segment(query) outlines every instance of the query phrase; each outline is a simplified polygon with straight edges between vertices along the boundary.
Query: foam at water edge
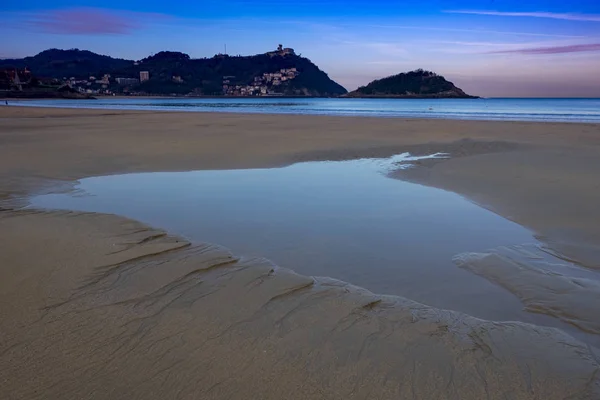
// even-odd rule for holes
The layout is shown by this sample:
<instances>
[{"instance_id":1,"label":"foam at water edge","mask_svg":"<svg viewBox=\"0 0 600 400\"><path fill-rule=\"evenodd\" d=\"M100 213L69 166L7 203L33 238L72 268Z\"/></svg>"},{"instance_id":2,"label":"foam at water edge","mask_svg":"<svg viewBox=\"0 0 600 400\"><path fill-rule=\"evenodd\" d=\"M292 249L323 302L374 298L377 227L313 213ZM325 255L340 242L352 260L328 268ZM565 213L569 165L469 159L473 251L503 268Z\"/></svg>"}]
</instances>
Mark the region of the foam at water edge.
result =
<instances>
[{"instance_id":1,"label":"foam at water edge","mask_svg":"<svg viewBox=\"0 0 600 400\"><path fill-rule=\"evenodd\" d=\"M386 172L390 172L394 170L400 169L402 170L411 168L415 165L413 162L422 160L433 159L445 159L450 158L450 153L445 153L439 152L434 154L422 156L411 156L410 153L403 153L399 155L393 156L386 160L387 162L385 166L386 168Z\"/></svg>"}]
</instances>

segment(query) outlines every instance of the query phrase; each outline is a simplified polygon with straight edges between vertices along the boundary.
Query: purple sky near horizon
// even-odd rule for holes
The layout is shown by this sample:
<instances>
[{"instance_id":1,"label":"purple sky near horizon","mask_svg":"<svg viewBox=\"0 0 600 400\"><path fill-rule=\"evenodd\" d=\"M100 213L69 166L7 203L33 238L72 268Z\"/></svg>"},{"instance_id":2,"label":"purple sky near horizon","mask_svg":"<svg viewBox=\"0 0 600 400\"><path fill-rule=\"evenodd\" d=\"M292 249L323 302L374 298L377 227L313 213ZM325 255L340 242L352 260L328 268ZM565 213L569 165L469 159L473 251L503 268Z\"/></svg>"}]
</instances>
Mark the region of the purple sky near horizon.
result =
<instances>
[{"instance_id":1,"label":"purple sky near horizon","mask_svg":"<svg viewBox=\"0 0 600 400\"><path fill-rule=\"evenodd\" d=\"M225 43L229 54L253 54L266 52L281 43L308 57L335 80L350 90L377 78L417 68L429 69L445 76L470 94L493 97L600 97L600 2L577 0L568 3L555 0L460 0L431 0L425 4L387 0L298 0L291 2L268 0L235 0L225 3L207 0L187 5L154 1L124 0L88 1L85 6L69 0L49 2L31 0L24 6L12 3L0 5L1 58L25 57L49 48L78 48L122 58L139 59L161 50L183 51L194 58L211 56L223 51Z\"/></svg>"}]
</instances>

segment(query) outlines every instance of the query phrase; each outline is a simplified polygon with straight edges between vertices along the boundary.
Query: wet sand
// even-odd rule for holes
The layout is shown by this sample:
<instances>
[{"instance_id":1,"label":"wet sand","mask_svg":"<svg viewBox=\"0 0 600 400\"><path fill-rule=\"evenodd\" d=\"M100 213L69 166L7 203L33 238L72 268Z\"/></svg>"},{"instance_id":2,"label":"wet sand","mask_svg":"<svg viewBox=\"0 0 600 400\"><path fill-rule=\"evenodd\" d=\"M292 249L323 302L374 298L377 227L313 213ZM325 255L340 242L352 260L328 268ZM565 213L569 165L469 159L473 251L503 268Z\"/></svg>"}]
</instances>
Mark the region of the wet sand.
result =
<instances>
[{"instance_id":1,"label":"wet sand","mask_svg":"<svg viewBox=\"0 0 600 400\"><path fill-rule=\"evenodd\" d=\"M494 282L510 291L522 301L527 311L550 315L573 325L586 332L592 333L596 335L600 334L600 319L599 315L600 295L600 281L582 277L573 276L553 271L534 253L525 252L518 248L514 251L493 251L489 253L467 253L454 256L457 265Z\"/></svg>"},{"instance_id":2,"label":"wet sand","mask_svg":"<svg viewBox=\"0 0 600 400\"><path fill-rule=\"evenodd\" d=\"M50 190L51 185L89 176L128 172L280 166L303 160L336 159L392 155L404 151L423 152L448 151L451 160L424 162L416 169L400 172L395 176L455 191L538 232L550 249L591 269L598 268L599 220L600 125L554 124L186 113L159 113L1 107L0 112L0 194L5 200L0 216L0 376L2 396L11 399L54 398L304 398L593 399L600 398L599 351L554 329L518 323L482 321L456 312L435 309L400 297L380 296L332 279L303 277L263 260L240 260L217 246L195 245L132 221L110 215L13 210L29 192ZM594 285L586 286L583 296L572 290L560 298L536 275L541 267L487 269L475 263L488 257L463 257L473 270L524 299L536 298L533 308L550 303L555 314L586 321L583 327L595 332L598 326L593 306L579 309L582 302L597 298ZM527 287L509 284L522 281L517 274L527 274Z\"/></svg>"}]
</instances>

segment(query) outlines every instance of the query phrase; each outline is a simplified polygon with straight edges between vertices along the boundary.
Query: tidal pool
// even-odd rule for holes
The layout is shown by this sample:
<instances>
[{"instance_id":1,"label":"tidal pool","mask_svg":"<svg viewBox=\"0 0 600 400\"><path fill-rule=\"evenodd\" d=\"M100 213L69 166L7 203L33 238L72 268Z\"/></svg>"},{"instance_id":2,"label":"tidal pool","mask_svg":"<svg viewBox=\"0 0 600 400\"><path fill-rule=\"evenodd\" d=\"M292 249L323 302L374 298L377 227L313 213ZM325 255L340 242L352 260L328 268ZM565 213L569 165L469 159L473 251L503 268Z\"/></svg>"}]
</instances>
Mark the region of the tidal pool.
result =
<instances>
[{"instance_id":1,"label":"tidal pool","mask_svg":"<svg viewBox=\"0 0 600 400\"><path fill-rule=\"evenodd\" d=\"M461 311L477 317L493 320L515 320L559 327L572 331L569 326L545 315L526 313L520 301L507 290L453 264L453 257L464 252L480 252L503 246L524 246L535 249L540 244L529 230L476 205L454 193L388 178L386 173L396 168L404 168L412 158L407 153L387 159L365 159L336 162L306 162L282 168L126 174L82 179L70 193L40 195L30 199L31 206L36 208L65 209L111 213L129 217L183 236L192 241L215 243L229 248L235 255L264 257L279 265L305 275L327 276L346 281L377 293L403 296L436 307Z\"/></svg>"}]
</instances>

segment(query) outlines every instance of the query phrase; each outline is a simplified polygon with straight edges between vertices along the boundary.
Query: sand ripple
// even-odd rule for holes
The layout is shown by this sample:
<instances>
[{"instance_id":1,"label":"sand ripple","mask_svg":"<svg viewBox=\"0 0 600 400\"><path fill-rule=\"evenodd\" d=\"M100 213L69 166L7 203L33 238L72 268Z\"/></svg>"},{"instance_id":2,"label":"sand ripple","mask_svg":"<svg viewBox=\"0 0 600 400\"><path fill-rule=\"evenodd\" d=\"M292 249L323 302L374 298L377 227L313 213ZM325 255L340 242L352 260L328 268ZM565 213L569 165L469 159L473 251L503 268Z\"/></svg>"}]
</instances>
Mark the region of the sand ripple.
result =
<instances>
[{"instance_id":1,"label":"sand ripple","mask_svg":"<svg viewBox=\"0 0 600 400\"><path fill-rule=\"evenodd\" d=\"M49 249L63 256L45 259L45 268L53 271L43 283L48 287L62 287L41 298L46 305L34 307L33 295L42 287L20 278L11 283L21 301L32 302L19 313L1 321L0 368L3 398L16 399L58 398L67 399L252 399L349 399L600 399L598 351L557 330L520 323L502 323L480 320L463 314L433 308L399 297L381 296L333 279L301 276L261 259L237 259L225 249L208 245L192 246L139 224L112 216L75 213L26 213L0 218L5 229L28 225L21 233L16 228L7 240L28 234L32 247L45 237L46 245L36 247L39 255ZM74 237L84 234L96 245L72 263ZM2 293L0 311L4 317L16 308L8 289ZM15 249L5 256L16 266L27 261L27 249ZM79 278L68 282L61 278L73 274ZM90 253L96 257L83 262Z\"/></svg>"},{"instance_id":2,"label":"sand ripple","mask_svg":"<svg viewBox=\"0 0 600 400\"><path fill-rule=\"evenodd\" d=\"M560 319L577 327L584 331L595 334L600 334L600 314L597 309L600 302L600 281L583 277L571 276L556 270L556 266L542 260L535 254L521 247L510 248L500 248L488 253L468 253L455 256L455 262L461 267L469 270L505 288L517 296L524 304L527 311L546 314Z\"/></svg>"}]
</instances>

